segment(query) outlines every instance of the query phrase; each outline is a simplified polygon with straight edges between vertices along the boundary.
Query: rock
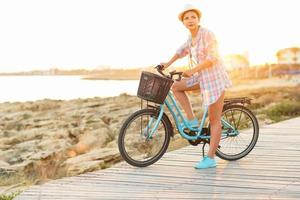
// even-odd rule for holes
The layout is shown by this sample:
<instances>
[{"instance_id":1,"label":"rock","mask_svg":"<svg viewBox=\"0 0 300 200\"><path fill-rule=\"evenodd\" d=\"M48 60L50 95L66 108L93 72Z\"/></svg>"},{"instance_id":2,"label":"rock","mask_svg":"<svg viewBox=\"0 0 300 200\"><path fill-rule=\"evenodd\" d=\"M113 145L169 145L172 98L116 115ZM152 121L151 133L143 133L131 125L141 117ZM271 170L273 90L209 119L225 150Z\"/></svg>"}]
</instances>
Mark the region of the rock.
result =
<instances>
[{"instance_id":1,"label":"rock","mask_svg":"<svg viewBox=\"0 0 300 200\"><path fill-rule=\"evenodd\" d=\"M23 110L29 110L34 112L50 110L56 109L60 108L60 101L52 100L41 100L34 102L30 102L23 104L21 104L20 109Z\"/></svg>"},{"instance_id":2,"label":"rock","mask_svg":"<svg viewBox=\"0 0 300 200\"><path fill-rule=\"evenodd\" d=\"M117 137L118 139L119 130L120 132L120 127L116 127L118 128L110 128L108 132L107 131L109 138L110 141L116 140Z\"/></svg>"},{"instance_id":3,"label":"rock","mask_svg":"<svg viewBox=\"0 0 300 200\"><path fill-rule=\"evenodd\" d=\"M37 146L40 142L40 139L32 139L34 140L30 140L19 143L13 146L14 150L19 152L21 155L21 153L30 152L34 152L38 151Z\"/></svg>"},{"instance_id":4,"label":"rock","mask_svg":"<svg viewBox=\"0 0 300 200\"><path fill-rule=\"evenodd\" d=\"M54 139L51 138L44 140L37 145L37 147L39 150L48 151L58 152L64 150L69 149L67 148L71 147L71 142L70 144L69 140L61 139Z\"/></svg>"},{"instance_id":5,"label":"rock","mask_svg":"<svg viewBox=\"0 0 300 200\"><path fill-rule=\"evenodd\" d=\"M44 151L39 151L33 154L28 158L31 160L39 160L46 159L54 155L55 155L55 151L46 150Z\"/></svg>"},{"instance_id":6,"label":"rock","mask_svg":"<svg viewBox=\"0 0 300 200\"><path fill-rule=\"evenodd\" d=\"M114 140L110 142L106 145L106 148L113 148L117 149L118 147L117 140Z\"/></svg>"},{"instance_id":7,"label":"rock","mask_svg":"<svg viewBox=\"0 0 300 200\"><path fill-rule=\"evenodd\" d=\"M6 169L9 170L16 172L20 172L29 171L27 170L31 171L30 169L34 168L33 167L33 163L35 162L28 160L24 161L24 162L12 165L11 164L8 168L7 166Z\"/></svg>"},{"instance_id":8,"label":"rock","mask_svg":"<svg viewBox=\"0 0 300 200\"><path fill-rule=\"evenodd\" d=\"M10 150L6 150L4 151L0 150L0 160L7 162L8 162L9 159L14 158L17 154L18 156L18 152L12 149L8 149Z\"/></svg>"},{"instance_id":9,"label":"rock","mask_svg":"<svg viewBox=\"0 0 300 200\"><path fill-rule=\"evenodd\" d=\"M32 130L25 130L16 135L15 136L1 139L1 143L0 144L13 145L26 141L36 139L41 139L43 134L42 130L34 129Z\"/></svg>"},{"instance_id":10,"label":"rock","mask_svg":"<svg viewBox=\"0 0 300 200\"><path fill-rule=\"evenodd\" d=\"M108 128L107 124L106 124L100 119L89 119L86 121L86 125L92 129Z\"/></svg>"},{"instance_id":11,"label":"rock","mask_svg":"<svg viewBox=\"0 0 300 200\"><path fill-rule=\"evenodd\" d=\"M103 149L94 150L85 154L80 155L72 158L67 159L62 165L63 166L69 166L88 161L100 160L109 161L114 158L119 156L119 152L117 149L113 148L101 148Z\"/></svg>"},{"instance_id":12,"label":"rock","mask_svg":"<svg viewBox=\"0 0 300 200\"><path fill-rule=\"evenodd\" d=\"M103 120L102 121L106 124L109 125L112 120L112 118L108 116L104 116L100 118Z\"/></svg>"},{"instance_id":13,"label":"rock","mask_svg":"<svg viewBox=\"0 0 300 200\"><path fill-rule=\"evenodd\" d=\"M104 147L109 139L108 131L110 131L106 128L102 128L96 130L88 131L79 137L79 142L75 145L74 150L79 154L85 153L94 148L100 148Z\"/></svg>"},{"instance_id":14,"label":"rock","mask_svg":"<svg viewBox=\"0 0 300 200\"><path fill-rule=\"evenodd\" d=\"M73 176L86 172L93 171L99 169L101 169L104 162L103 160L98 160L94 161L88 161L80 163L77 163L67 168L66 175L69 176Z\"/></svg>"},{"instance_id":15,"label":"rock","mask_svg":"<svg viewBox=\"0 0 300 200\"><path fill-rule=\"evenodd\" d=\"M102 98L75 99L69 101L43 100L32 102L6 103L0 104L0 167L3 166L9 171L18 174L33 176L41 181L44 180L62 177L66 175L74 175L107 167L121 159L118 149L117 140L120 128L127 117L132 113L140 109L140 100L135 97L127 95L121 95L120 97ZM179 146L180 142L176 140L176 144L172 141L174 148ZM142 145L138 148L143 149Z\"/></svg>"},{"instance_id":16,"label":"rock","mask_svg":"<svg viewBox=\"0 0 300 200\"><path fill-rule=\"evenodd\" d=\"M59 130L55 132L56 133L52 135L53 139L62 139L69 140L70 139L69 136L69 131L67 130Z\"/></svg>"},{"instance_id":17,"label":"rock","mask_svg":"<svg viewBox=\"0 0 300 200\"><path fill-rule=\"evenodd\" d=\"M8 150L8 149L12 148L12 145L10 145L0 144L0 149L4 150Z\"/></svg>"},{"instance_id":18,"label":"rock","mask_svg":"<svg viewBox=\"0 0 300 200\"><path fill-rule=\"evenodd\" d=\"M72 128L68 130L68 132L71 137L75 137L76 138L83 134L84 133L84 129L82 127L78 127L76 128Z\"/></svg>"},{"instance_id":19,"label":"rock","mask_svg":"<svg viewBox=\"0 0 300 200\"><path fill-rule=\"evenodd\" d=\"M8 163L1 160L0 161L0 168L3 167L8 167L10 165Z\"/></svg>"}]
</instances>

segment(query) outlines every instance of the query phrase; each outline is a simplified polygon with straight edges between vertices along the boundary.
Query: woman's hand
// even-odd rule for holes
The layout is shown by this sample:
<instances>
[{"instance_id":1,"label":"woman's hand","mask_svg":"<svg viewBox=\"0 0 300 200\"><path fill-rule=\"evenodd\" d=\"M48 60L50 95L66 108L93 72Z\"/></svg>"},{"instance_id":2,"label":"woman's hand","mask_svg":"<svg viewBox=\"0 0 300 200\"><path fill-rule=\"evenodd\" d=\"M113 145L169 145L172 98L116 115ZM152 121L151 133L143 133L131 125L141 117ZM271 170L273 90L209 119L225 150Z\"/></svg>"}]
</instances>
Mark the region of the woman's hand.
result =
<instances>
[{"instance_id":1,"label":"woman's hand","mask_svg":"<svg viewBox=\"0 0 300 200\"><path fill-rule=\"evenodd\" d=\"M163 62L159 64L164 66L163 69L164 70L170 66L169 63L165 63Z\"/></svg>"},{"instance_id":2,"label":"woman's hand","mask_svg":"<svg viewBox=\"0 0 300 200\"><path fill-rule=\"evenodd\" d=\"M191 70L187 70L183 72L182 76L185 77L190 77L195 73Z\"/></svg>"}]
</instances>

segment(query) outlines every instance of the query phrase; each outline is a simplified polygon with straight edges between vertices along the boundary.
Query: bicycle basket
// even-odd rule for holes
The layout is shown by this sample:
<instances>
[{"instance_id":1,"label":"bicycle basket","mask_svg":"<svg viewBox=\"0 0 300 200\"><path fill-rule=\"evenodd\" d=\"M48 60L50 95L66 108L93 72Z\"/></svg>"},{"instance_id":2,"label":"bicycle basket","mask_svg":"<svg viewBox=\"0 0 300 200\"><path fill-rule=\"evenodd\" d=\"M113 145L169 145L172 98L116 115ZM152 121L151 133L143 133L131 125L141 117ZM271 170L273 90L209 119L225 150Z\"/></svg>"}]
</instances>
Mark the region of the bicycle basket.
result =
<instances>
[{"instance_id":1,"label":"bicycle basket","mask_svg":"<svg viewBox=\"0 0 300 200\"><path fill-rule=\"evenodd\" d=\"M165 77L149 72L147 72L143 71L141 75L138 89L137 96L145 100L146 100L159 104L163 104L164 101L174 81Z\"/></svg>"}]
</instances>

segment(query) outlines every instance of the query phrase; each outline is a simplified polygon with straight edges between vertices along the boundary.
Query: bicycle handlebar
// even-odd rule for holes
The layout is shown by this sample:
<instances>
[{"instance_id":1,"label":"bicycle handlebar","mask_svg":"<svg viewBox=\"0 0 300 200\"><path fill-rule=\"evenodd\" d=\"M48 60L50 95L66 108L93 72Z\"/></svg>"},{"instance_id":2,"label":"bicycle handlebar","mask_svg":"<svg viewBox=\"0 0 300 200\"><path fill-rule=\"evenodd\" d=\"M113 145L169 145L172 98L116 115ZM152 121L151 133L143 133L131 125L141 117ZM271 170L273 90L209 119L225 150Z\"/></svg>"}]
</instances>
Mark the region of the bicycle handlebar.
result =
<instances>
[{"instance_id":1,"label":"bicycle handlebar","mask_svg":"<svg viewBox=\"0 0 300 200\"><path fill-rule=\"evenodd\" d=\"M158 65L155 67L158 72L163 76L165 77L173 80L173 76L178 75L178 78L174 80L179 81L180 81L182 77L183 72L176 72L176 70L169 72L169 75L166 75L163 71L164 66L162 65Z\"/></svg>"}]
</instances>

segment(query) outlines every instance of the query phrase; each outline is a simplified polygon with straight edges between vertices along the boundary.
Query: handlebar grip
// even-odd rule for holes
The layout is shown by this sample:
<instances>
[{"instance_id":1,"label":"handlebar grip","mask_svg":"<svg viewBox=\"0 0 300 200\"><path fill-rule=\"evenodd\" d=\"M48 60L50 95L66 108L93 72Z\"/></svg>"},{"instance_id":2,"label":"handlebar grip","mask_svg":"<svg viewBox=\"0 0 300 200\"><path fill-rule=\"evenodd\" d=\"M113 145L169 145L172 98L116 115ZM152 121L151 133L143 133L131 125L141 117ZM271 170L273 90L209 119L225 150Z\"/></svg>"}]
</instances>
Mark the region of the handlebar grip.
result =
<instances>
[{"instance_id":1,"label":"handlebar grip","mask_svg":"<svg viewBox=\"0 0 300 200\"><path fill-rule=\"evenodd\" d=\"M174 80L179 81L180 81L182 77L182 73L184 72L179 72L173 71L169 73L169 75L164 74L163 72L164 66L162 65L158 65L155 67L160 74L165 77L170 79L174 79L173 78L174 75L178 75L178 78Z\"/></svg>"},{"instance_id":2,"label":"handlebar grip","mask_svg":"<svg viewBox=\"0 0 300 200\"><path fill-rule=\"evenodd\" d=\"M163 72L163 70L164 66L162 65L158 65L155 67L157 70L162 76L167 77Z\"/></svg>"},{"instance_id":3,"label":"handlebar grip","mask_svg":"<svg viewBox=\"0 0 300 200\"><path fill-rule=\"evenodd\" d=\"M157 70L163 70L164 66L162 65L158 65L154 68L157 68Z\"/></svg>"}]
</instances>

